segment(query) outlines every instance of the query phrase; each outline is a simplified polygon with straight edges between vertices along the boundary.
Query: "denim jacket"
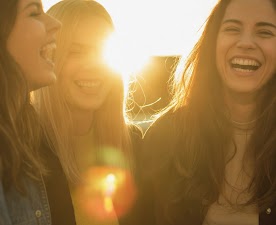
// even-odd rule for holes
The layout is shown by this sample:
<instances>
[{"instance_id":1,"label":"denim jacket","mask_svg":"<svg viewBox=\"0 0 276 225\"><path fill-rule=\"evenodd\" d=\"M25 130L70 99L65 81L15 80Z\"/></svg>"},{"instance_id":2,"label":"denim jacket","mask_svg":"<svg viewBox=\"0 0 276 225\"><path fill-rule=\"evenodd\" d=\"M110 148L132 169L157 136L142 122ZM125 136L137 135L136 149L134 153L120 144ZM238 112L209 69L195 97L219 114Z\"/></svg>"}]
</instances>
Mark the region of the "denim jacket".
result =
<instances>
[{"instance_id":1,"label":"denim jacket","mask_svg":"<svg viewBox=\"0 0 276 225\"><path fill-rule=\"evenodd\" d=\"M26 178L22 181L26 188L26 194L24 195L20 194L13 186L7 191L4 190L2 180L0 180L0 225L51 225L51 218L50 209L48 201L45 186L42 177L39 181L35 181L28 178Z\"/></svg>"}]
</instances>

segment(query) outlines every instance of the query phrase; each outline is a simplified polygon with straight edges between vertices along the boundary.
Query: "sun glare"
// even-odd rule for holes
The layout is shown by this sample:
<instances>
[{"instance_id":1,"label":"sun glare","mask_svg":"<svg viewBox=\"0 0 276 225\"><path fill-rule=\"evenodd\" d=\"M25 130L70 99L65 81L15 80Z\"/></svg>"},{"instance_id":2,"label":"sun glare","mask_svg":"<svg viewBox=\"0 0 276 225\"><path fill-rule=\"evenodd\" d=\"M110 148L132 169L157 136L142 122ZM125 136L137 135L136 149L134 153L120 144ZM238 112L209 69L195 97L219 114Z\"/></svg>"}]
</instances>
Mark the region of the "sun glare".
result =
<instances>
[{"instance_id":1,"label":"sun glare","mask_svg":"<svg viewBox=\"0 0 276 225\"><path fill-rule=\"evenodd\" d=\"M118 33L114 33L106 42L104 53L104 58L108 64L108 65L127 79L127 77L141 69L148 62L150 57L150 53L145 49L134 41L130 41L125 37Z\"/></svg>"},{"instance_id":2,"label":"sun glare","mask_svg":"<svg viewBox=\"0 0 276 225\"><path fill-rule=\"evenodd\" d=\"M106 61L112 68L123 76L126 84L130 75L135 73L147 63L150 56L171 56L182 55L187 56L200 35L206 18L217 0L195 0L191 1L177 0L140 0L136 1L132 0L96 0L105 7L110 14L115 24L116 34L109 39L107 43L104 55ZM61 0L43 0L45 12L54 4Z\"/></svg>"}]
</instances>

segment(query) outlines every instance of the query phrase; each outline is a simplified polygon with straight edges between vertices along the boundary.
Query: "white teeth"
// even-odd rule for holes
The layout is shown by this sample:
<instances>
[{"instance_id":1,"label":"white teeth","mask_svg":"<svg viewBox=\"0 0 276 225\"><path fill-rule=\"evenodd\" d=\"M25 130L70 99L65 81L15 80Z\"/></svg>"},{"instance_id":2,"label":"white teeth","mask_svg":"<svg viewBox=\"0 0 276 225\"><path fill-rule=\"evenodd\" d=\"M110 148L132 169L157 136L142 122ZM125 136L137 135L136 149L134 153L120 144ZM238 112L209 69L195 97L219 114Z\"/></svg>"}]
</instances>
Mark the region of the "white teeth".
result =
<instances>
[{"instance_id":1,"label":"white teeth","mask_svg":"<svg viewBox=\"0 0 276 225\"><path fill-rule=\"evenodd\" d=\"M231 60L231 67L237 71L242 72L252 72L258 70L261 65L258 61L252 59L240 58L235 58Z\"/></svg>"},{"instance_id":2,"label":"white teeth","mask_svg":"<svg viewBox=\"0 0 276 225\"><path fill-rule=\"evenodd\" d=\"M248 69L235 68L235 70L239 71L240 72L252 72L252 70Z\"/></svg>"},{"instance_id":3,"label":"white teeth","mask_svg":"<svg viewBox=\"0 0 276 225\"><path fill-rule=\"evenodd\" d=\"M54 43L50 43L52 44L48 44L43 47L42 48L40 52L42 57L46 60L52 63L53 63L54 54L56 49L56 44Z\"/></svg>"},{"instance_id":4,"label":"white teeth","mask_svg":"<svg viewBox=\"0 0 276 225\"><path fill-rule=\"evenodd\" d=\"M249 59L238 58L234 58L231 62L233 64L248 66L257 66L257 67L261 65L255 60Z\"/></svg>"},{"instance_id":5,"label":"white teeth","mask_svg":"<svg viewBox=\"0 0 276 225\"><path fill-rule=\"evenodd\" d=\"M81 87L92 88L98 87L101 83L99 80L94 80L96 81L75 81L76 84Z\"/></svg>"}]
</instances>

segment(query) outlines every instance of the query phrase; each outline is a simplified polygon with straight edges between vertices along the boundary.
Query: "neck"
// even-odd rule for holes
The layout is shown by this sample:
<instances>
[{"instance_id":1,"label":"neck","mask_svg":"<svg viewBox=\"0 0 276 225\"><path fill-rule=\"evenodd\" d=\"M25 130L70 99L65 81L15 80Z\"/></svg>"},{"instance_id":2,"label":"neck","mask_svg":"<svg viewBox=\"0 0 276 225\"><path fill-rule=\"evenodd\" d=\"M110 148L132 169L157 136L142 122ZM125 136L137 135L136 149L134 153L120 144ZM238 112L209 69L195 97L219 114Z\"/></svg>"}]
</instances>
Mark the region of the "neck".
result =
<instances>
[{"instance_id":1,"label":"neck","mask_svg":"<svg viewBox=\"0 0 276 225\"><path fill-rule=\"evenodd\" d=\"M240 123L243 124L250 123L256 119L255 108L256 110L256 97L257 96L248 94L232 93L230 91L225 93L225 98L229 111L230 120L234 122Z\"/></svg>"},{"instance_id":2,"label":"neck","mask_svg":"<svg viewBox=\"0 0 276 225\"><path fill-rule=\"evenodd\" d=\"M79 110L72 110L71 108L72 117L73 121L74 133L76 136L80 136L85 135L90 131L92 125L93 119L93 112L89 111Z\"/></svg>"}]
</instances>

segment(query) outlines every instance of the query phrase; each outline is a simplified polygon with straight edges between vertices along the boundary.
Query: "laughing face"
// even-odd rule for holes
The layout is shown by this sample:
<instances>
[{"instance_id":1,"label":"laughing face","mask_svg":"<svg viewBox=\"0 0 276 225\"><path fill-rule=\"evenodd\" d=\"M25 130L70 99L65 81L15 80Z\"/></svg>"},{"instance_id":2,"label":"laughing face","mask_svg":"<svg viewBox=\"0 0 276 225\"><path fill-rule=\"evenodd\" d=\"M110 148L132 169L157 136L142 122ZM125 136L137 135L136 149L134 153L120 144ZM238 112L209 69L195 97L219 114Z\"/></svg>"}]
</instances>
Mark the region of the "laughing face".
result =
<instances>
[{"instance_id":1,"label":"laughing face","mask_svg":"<svg viewBox=\"0 0 276 225\"><path fill-rule=\"evenodd\" d=\"M227 8L218 34L216 50L216 58L217 68L225 87L229 90L239 93L256 93L275 75L276 69L276 12L270 0L232 0Z\"/></svg>"},{"instance_id":2,"label":"laughing face","mask_svg":"<svg viewBox=\"0 0 276 225\"><path fill-rule=\"evenodd\" d=\"M94 111L101 107L108 95L111 89L113 73L109 69L103 60L103 53L104 43L111 31L110 24L100 17L95 16L91 16L80 21L73 35L72 42L68 50L68 55L61 71L60 77L61 87L65 97L71 108L74 109L84 111Z\"/></svg>"},{"instance_id":3,"label":"laughing face","mask_svg":"<svg viewBox=\"0 0 276 225\"><path fill-rule=\"evenodd\" d=\"M25 76L31 90L33 90L50 84L55 80L54 65L52 57L56 46L55 41L55 34L60 27L60 23L56 20L44 13L42 7L40 0L19 0L18 3L17 17L13 28L7 41L7 49L21 68L24 75Z\"/></svg>"}]
</instances>

